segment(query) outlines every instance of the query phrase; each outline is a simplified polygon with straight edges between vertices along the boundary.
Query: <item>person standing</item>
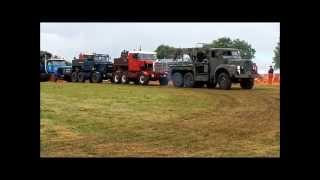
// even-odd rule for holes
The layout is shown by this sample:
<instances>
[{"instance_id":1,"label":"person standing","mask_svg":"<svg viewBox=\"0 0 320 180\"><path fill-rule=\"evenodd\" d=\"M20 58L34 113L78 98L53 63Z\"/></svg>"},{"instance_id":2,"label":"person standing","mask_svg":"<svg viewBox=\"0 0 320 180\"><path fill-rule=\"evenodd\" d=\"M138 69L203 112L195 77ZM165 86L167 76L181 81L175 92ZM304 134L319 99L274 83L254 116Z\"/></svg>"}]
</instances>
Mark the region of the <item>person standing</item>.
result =
<instances>
[{"instance_id":1,"label":"person standing","mask_svg":"<svg viewBox=\"0 0 320 180\"><path fill-rule=\"evenodd\" d=\"M271 84L272 84L273 78L274 69L273 69L271 65L270 68L268 72L268 83Z\"/></svg>"}]
</instances>

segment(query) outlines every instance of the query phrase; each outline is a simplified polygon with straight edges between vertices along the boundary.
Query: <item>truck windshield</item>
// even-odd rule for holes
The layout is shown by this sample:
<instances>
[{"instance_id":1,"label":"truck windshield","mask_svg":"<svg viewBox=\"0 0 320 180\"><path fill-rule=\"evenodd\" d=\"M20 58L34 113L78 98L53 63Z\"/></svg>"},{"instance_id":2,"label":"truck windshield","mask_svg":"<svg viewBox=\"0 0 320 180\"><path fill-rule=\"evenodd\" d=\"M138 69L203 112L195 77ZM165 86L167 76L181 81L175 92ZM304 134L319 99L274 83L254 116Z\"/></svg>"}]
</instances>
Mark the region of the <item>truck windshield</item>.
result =
<instances>
[{"instance_id":1,"label":"truck windshield","mask_svg":"<svg viewBox=\"0 0 320 180\"><path fill-rule=\"evenodd\" d=\"M66 66L67 65L65 61L63 60L57 60L59 61L55 60L53 61L49 61L48 64L50 64L50 63L55 66Z\"/></svg>"},{"instance_id":2,"label":"truck windshield","mask_svg":"<svg viewBox=\"0 0 320 180\"><path fill-rule=\"evenodd\" d=\"M108 60L107 56L95 56L94 60L99 61L107 61Z\"/></svg>"},{"instance_id":3,"label":"truck windshield","mask_svg":"<svg viewBox=\"0 0 320 180\"><path fill-rule=\"evenodd\" d=\"M143 54L139 53L137 57L139 58L137 59L141 59L146 60L144 59L151 60L156 60L156 55L154 54Z\"/></svg>"},{"instance_id":4,"label":"truck windshield","mask_svg":"<svg viewBox=\"0 0 320 180\"><path fill-rule=\"evenodd\" d=\"M240 59L241 58L240 53L239 51L235 50L233 51L224 51L223 54L223 58L229 58Z\"/></svg>"}]
</instances>

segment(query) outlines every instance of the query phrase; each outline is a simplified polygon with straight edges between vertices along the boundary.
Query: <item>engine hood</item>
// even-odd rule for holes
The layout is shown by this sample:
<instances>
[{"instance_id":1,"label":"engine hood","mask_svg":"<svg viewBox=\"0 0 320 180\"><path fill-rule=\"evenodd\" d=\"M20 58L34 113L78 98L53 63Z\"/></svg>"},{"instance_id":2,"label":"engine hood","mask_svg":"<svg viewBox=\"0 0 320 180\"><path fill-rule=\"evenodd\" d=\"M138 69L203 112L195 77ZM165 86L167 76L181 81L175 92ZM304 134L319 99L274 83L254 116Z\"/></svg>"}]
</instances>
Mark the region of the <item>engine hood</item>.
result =
<instances>
[{"instance_id":1,"label":"engine hood","mask_svg":"<svg viewBox=\"0 0 320 180\"><path fill-rule=\"evenodd\" d=\"M242 65L246 63L250 63L251 65L252 61L253 60L247 59L226 59L226 63L228 64L237 65Z\"/></svg>"}]
</instances>

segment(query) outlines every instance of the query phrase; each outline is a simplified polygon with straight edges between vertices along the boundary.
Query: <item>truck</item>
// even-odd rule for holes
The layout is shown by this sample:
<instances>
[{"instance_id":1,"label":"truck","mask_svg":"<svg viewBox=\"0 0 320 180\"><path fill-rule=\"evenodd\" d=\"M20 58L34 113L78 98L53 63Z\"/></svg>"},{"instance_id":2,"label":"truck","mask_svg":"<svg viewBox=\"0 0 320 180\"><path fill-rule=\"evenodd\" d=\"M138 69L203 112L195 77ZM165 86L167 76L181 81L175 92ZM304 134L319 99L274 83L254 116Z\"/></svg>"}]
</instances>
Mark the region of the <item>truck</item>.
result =
<instances>
[{"instance_id":1,"label":"truck","mask_svg":"<svg viewBox=\"0 0 320 180\"><path fill-rule=\"evenodd\" d=\"M168 72L162 70L160 66L156 62L156 52L139 51L135 50L131 51L123 50L119 58L114 58L113 71L113 78L112 82L118 84L122 83L123 84L127 84L132 81L136 84L147 85L151 81L159 81L160 85L168 85Z\"/></svg>"},{"instance_id":2,"label":"truck","mask_svg":"<svg viewBox=\"0 0 320 180\"><path fill-rule=\"evenodd\" d=\"M55 81L59 79L68 80L66 81L71 81L71 64L66 60L57 56L53 56L51 53L44 51L40 51L40 81L47 81L50 79Z\"/></svg>"},{"instance_id":3,"label":"truck","mask_svg":"<svg viewBox=\"0 0 320 180\"><path fill-rule=\"evenodd\" d=\"M87 53L80 53L78 58L74 58L74 60L72 60L72 71L71 78L72 82L84 82L89 79L90 83L100 83L104 80L112 79L112 75L113 65L111 61L110 62L111 57L107 54Z\"/></svg>"},{"instance_id":4,"label":"truck","mask_svg":"<svg viewBox=\"0 0 320 180\"><path fill-rule=\"evenodd\" d=\"M201 47L199 48L181 48L177 50L174 59L182 57L187 60L181 62L177 62L169 66L170 74L172 78L172 82L175 87L202 87L205 85L209 88L214 88L218 85L220 89L228 90L231 89L232 83L240 83L241 89L252 89L254 85L254 80L257 76L258 72L256 64L249 59L245 59L241 58L241 55L239 50L235 48L217 48Z\"/></svg>"}]
</instances>

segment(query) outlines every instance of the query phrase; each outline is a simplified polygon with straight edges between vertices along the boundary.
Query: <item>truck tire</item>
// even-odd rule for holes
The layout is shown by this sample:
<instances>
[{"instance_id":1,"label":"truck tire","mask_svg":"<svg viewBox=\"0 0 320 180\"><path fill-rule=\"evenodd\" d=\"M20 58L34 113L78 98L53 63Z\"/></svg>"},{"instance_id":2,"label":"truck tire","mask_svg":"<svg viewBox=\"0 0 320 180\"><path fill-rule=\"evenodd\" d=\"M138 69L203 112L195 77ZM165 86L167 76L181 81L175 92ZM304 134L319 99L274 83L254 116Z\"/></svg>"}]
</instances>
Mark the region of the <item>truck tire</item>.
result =
<instances>
[{"instance_id":1,"label":"truck tire","mask_svg":"<svg viewBox=\"0 0 320 180\"><path fill-rule=\"evenodd\" d=\"M77 72L74 72L71 74L71 78L72 82L78 82L78 73Z\"/></svg>"},{"instance_id":2,"label":"truck tire","mask_svg":"<svg viewBox=\"0 0 320 180\"><path fill-rule=\"evenodd\" d=\"M121 73L120 72L116 72L113 78L114 83L119 84L121 81Z\"/></svg>"},{"instance_id":3,"label":"truck tire","mask_svg":"<svg viewBox=\"0 0 320 180\"><path fill-rule=\"evenodd\" d=\"M102 81L102 77L101 73L97 72L93 72L91 75L90 82L95 83L101 83Z\"/></svg>"},{"instance_id":4,"label":"truck tire","mask_svg":"<svg viewBox=\"0 0 320 180\"><path fill-rule=\"evenodd\" d=\"M222 89L227 90L231 89L231 87L232 83L230 78L228 74L224 72L223 72L219 74L218 79L219 88Z\"/></svg>"},{"instance_id":5,"label":"truck tire","mask_svg":"<svg viewBox=\"0 0 320 180\"><path fill-rule=\"evenodd\" d=\"M121 83L124 84L128 84L129 83L127 74L125 73L123 73L121 77Z\"/></svg>"},{"instance_id":6,"label":"truck tire","mask_svg":"<svg viewBox=\"0 0 320 180\"><path fill-rule=\"evenodd\" d=\"M194 80L193 74L190 72L189 72L185 74L184 77L184 83L185 87L189 88L193 87L195 83Z\"/></svg>"},{"instance_id":7,"label":"truck tire","mask_svg":"<svg viewBox=\"0 0 320 180\"><path fill-rule=\"evenodd\" d=\"M159 80L160 86L164 86L168 85L168 81L169 81L167 77L161 77Z\"/></svg>"},{"instance_id":8,"label":"truck tire","mask_svg":"<svg viewBox=\"0 0 320 180\"><path fill-rule=\"evenodd\" d=\"M250 78L251 79L242 79L240 83L241 88L244 89L252 89L254 85L254 79Z\"/></svg>"},{"instance_id":9,"label":"truck tire","mask_svg":"<svg viewBox=\"0 0 320 180\"><path fill-rule=\"evenodd\" d=\"M183 87L184 83L184 79L182 74L178 72L177 72L173 74L172 79L173 85L176 87Z\"/></svg>"},{"instance_id":10,"label":"truck tire","mask_svg":"<svg viewBox=\"0 0 320 180\"><path fill-rule=\"evenodd\" d=\"M139 84L144 85L148 85L149 81L149 77L148 77L143 74L142 74L140 75L139 76Z\"/></svg>"},{"instance_id":11,"label":"truck tire","mask_svg":"<svg viewBox=\"0 0 320 180\"><path fill-rule=\"evenodd\" d=\"M81 82L85 82L85 74L83 72L79 72L78 75L78 81Z\"/></svg>"}]
</instances>

